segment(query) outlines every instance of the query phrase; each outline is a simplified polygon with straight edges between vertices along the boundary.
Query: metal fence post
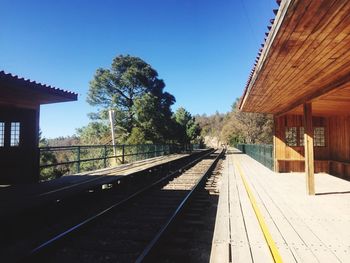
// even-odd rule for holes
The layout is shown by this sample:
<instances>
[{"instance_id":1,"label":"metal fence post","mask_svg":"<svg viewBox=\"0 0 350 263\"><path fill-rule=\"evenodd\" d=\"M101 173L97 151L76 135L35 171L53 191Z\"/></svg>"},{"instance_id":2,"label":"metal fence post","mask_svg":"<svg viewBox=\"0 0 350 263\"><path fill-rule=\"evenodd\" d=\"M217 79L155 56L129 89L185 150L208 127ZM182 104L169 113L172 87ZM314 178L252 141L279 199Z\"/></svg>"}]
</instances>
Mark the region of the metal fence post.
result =
<instances>
[{"instance_id":1,"label":"metal fence post","mask_svg":"<svg viewBox=\"0 0 350 263\"><path fill-rule=\"evenodd\" d=\"M107 147L108 146L104 145L104 154L103 152L104 158L104 168L108 167L107 166Z\"/></svg>"},{"instance_id":2,"label":"metal fence post","mask_svg":"<svg viewBox=\"0 0 350 263\"><path fill-rule=\"evenodd\" d=\"M80 173L80 152L81 150L79 145L77 148L77 164L76 169L77 167L77 173Z\"/></svg>"},{"instance_id":3,"label":"metal fence post","mask_svg":"<svg viewBox=\"0 0 350 263\"><path fill-rule=\"evenodd\" d=\"M122 164L124 164L125 160L125 145L122 145Z\"/></svg>"}]
</instances>

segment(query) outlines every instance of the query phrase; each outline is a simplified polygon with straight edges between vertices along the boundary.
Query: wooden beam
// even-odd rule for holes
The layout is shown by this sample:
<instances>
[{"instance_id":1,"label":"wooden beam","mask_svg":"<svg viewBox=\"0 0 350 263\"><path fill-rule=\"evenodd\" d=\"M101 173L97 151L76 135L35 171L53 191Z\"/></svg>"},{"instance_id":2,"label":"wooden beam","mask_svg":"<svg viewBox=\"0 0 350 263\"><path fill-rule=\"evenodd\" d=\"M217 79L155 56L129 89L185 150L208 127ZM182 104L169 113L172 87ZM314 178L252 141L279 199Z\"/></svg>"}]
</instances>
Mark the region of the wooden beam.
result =
<instances>
[{"instance_id":1,"label":"wooden beam","mask_svg":"<svg viewBox=\"0 0 350 263\"><path fill-rule=\"evenodd\" d=\"M305 95L300 99L297 100L292 103L289 104L286 108L279 112L275 114L277 117L282 116L286 114L300 105L303 104L307 103L309 101L314 100L322 96L327 95L327 93L334 91L336 88L339 92L339 89L346 87L350 81L350 75L348 74L334 82L330 84L327 84L319 89L311 93L312 94Z\"/></svg>"},{"instance_id":2,"label":"wooden beam","mask_svg":"<svg viewBox=\"0 0 350 263\"><path fill-rule=\"evenodd\" d=\"M312 104L310 103L306 103L303 105L304 113L303 117L304 129L304 136L305 158L305 170L307 185L307 190L309 195L315 195L314 171L314 149L313 136L312 111Z\"/></svg>"}]
</instances>

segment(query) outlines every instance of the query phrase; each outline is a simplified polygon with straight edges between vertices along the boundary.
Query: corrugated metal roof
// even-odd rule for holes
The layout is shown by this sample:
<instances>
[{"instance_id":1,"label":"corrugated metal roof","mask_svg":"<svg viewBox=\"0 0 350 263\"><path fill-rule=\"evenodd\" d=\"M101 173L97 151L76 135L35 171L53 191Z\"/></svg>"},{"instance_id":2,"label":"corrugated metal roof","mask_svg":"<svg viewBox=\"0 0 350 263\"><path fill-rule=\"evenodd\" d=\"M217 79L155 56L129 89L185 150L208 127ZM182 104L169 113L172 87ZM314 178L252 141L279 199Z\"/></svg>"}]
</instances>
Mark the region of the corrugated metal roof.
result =
<instances>
[{"instance_id":1,"label":"corrugated metal roof","mask_svg":"<svg viewBox=\"0 0 350 263\"><path fill-rule=\"evenodd\" d=\"M38 93L48 94L64 98L64 101L72 101L77 100L77 98L78 94L70 91L57 88L50 85L43 84L32 80L23 78L16 75L12 75L11 73L7 73L4 71L0 71L0 84L3 83L10 84L11 86L15 86L27 89L31 89L31 91L40 92Z\"/></svg>"}]
</instances>

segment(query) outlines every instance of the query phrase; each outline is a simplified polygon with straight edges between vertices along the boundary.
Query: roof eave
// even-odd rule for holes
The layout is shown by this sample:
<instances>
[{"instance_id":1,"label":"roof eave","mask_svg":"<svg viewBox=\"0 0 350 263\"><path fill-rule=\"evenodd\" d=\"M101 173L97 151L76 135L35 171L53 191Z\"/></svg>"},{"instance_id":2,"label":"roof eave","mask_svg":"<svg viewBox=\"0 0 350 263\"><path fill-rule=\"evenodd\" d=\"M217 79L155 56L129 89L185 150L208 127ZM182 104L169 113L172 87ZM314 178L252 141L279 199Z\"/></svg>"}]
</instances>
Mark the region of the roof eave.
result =
<instances>
[{"instance_id":1,"label":"roof eave","mask_svg":"<svg viewBox=\"0 0 350 263\"><path fill-rule=\"evenodd\" d=\"M239 110L244 111L244 106L247 99L255 83L259 76L259 73L264 66L265 62L267 58L273 43L287 13L288 9L295 0L282 0L279 8L275 17L275 19L271 19L270 21L272 24L266 40L261 50L258 54L253 68L251 72L249 77L239 104Z\"/></svg>"}]
</instances>

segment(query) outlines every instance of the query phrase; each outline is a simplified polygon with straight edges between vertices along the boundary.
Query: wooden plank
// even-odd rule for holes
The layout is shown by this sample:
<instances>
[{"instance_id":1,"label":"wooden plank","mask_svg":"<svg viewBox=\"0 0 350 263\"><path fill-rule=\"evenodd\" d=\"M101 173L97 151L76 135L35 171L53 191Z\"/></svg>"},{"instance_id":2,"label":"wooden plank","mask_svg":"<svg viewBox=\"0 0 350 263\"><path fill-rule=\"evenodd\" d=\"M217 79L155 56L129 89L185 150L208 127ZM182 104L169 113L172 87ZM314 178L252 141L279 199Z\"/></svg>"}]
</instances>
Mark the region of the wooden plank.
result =
<instances>
[{"instance_id":1,"label":"wooden plank","mask_svg":"<svg viewBox=\"0 0 350 263\"><path fill-rule=\"evenodd\" d=\"M264 237L258 221L253 209L247 193L242 181L240 177L236 176L236 185L238 190L240 203L246 229L250 245L251 252L253 260L253 262L262 262L260 263L274 262L268 246ZM239 172L236 169L236 174Z\"/></svg>"},{"instance_id":2,"label":"wooden plank","mask_svg":"<svg viewBox=\"0 0 350 263\"><path fill-rule=\"evenodd\" d=\"M228 185L228 175L229 177L228 163L227 158L224 162L224 166L222 178L220 182L221 186L220 187L220 194L218 204L217 214L216 218L213 238L212 242L212 246L210 258L210 263L216 263L220 262L227 263L229 262L230 240L229 215L229 208Z\"/></svg>"},{"instance_id":3,"label":"wooden plank","mask_svg":"<svg viewBox=\"0 0 350 263\"><path fill-rule=\"evenodd\" d=\"M248 162L245 158L241 157L241 162L248 176L247 177L257 196L259 197L258 201L259 205L262 209L264 215L273 236L278 246L283 259L286 262L318 262L316 257L310 250L298 234L292 227L286 217L276 204L275 200L271 198L270 192L274 188L268 188L268 191L262 186L260 180L257 178L261 177L262 168L254 164L257 163ZM268 174L271 171L267 171Z\"/></svg>"},{"instance_id":4,"label":"wooden plank","mask_svg":"<svg viewBox=\"0 0 350 263\"><path fill-rule=\"evenodd\" d=\"M287 242L300 262L314 262L316 257L318 262L348 262L350 258L349 252L347 247L350 241L350 233L342 231L350 227L350 211L345 209L350 207L350 202L348 198L336 198L336 196L322 196L322 198L313 196L304 196L302 184L302 175L298 176L291 174L285 174L283 177L275 175L265 167L250 158L246 156L239 156L248 164L245 164L245 169L250 171L250 175L252 176L251 183L255 185L258 192L265 204L273 219L276 223ZM338 183L343 190L350 189L350 183L338 179ZM274 214L273 204L281 211L284 218L282 221L278 214ZM336 183L325 182L322 187L328 187ZM284 221L288 222L290 231L288 231L288 225L280 224ZM330 176L324 175L319 178L326 178L333 179ZM331 218L341 217L335 222ZM299 237L301 242L298 242L294 233ZM270 198L270 202L265 200ZM288 191L288 195L284 194Z\"/></svg>"},{"instance_id":5,"label":"wooden plank","mask_svg":"<svg viewBox=\"0 0 350 263\"><path fill-rule=\"evenodd\" d=\"M230 222L231 244L231 248L232 262L253 262L253 256L251 250L250 238L248 238L248 234L246 228L245 220L244 215L242 208L240 194L241 194L238 190L237 182L238 178L233 165L233 157L231 154L228 159L230 175L229 176L229 194L230 216Z\"/></svg>"}]
</instances>

